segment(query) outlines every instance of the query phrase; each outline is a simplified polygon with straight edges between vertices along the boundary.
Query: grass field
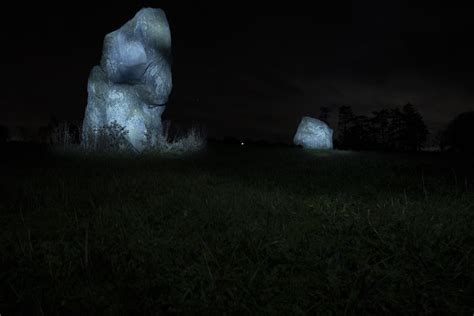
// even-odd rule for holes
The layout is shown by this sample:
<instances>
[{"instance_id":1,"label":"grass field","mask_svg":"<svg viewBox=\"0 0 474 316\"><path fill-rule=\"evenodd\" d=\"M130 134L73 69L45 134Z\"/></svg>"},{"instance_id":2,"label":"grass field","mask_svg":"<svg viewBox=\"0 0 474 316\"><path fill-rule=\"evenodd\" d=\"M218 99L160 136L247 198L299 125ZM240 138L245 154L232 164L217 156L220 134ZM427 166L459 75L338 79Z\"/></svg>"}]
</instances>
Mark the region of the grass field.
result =
<instances>
[{"instance_id":1,"label":"grass field","mask_svg":"<svg viewBox=\"0 0 474 316\"><path fill-rule=\"evenodd\" d=\"M472 158L430 153L406 154L307 151L297 148L211 145L207 152L192 156L95 157L55 156L40 148L5 148L0 161L0 314L51 315L212 313L305 314L473 314L474 310L474 168Z\"/></svg>"}]
</instances>

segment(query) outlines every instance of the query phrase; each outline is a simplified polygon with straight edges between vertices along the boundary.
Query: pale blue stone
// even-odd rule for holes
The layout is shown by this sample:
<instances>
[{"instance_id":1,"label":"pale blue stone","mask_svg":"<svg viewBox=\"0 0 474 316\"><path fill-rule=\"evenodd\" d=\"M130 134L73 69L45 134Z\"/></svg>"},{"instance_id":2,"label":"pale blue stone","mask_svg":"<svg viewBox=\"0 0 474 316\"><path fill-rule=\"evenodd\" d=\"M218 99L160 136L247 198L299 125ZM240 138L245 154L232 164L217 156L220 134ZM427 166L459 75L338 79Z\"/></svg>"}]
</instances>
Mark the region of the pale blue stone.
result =
<instances>
[{"instance_id":1,"label":"pale blue stone","mask_svg":"<svg viewBox=\"0 0 474 316\"><path fill-rule=\"evenodd\" d=\"M300 145L305 148L314 149L333 149L333 130L325 123L317 119L305 116L302 119L299 125L296 133L294 137L293 141L295 145Z\"/></svg>"},{"instance_id":2,"label":"pale blue stone","mask_svg":"<svg viewBox=\"0 0 474 316\"><path fill-rule=\"evenodd\" d=\"M171 38L169 26L165 13L160 9L145 8L139 11L134 18L115 31L105 36L101 62L99 66L93 68L90 75L88 85L88 102L83 123L83 138L86 143L96 129L116 121L128 131L127 138L131 145L138 151L144 150L144 142L151 141L155 143L162 132L161 116L163 112L172 88L171 61Z\"/></svg>"}]
</instances>

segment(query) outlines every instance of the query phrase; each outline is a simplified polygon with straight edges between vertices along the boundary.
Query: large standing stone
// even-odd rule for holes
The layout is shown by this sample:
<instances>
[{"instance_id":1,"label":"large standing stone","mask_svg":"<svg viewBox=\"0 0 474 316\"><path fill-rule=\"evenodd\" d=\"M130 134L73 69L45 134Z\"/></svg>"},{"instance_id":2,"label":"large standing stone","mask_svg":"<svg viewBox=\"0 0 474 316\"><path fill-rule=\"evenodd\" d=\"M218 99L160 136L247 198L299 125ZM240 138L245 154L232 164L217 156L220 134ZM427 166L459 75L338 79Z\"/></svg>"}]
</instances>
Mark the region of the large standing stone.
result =
<instances>
[{"instance_id":1,"label":"large standing stone","mask_svg":"<svg viewBox=\"0 0 474 316\"><path fill-rule=\"evenodd\" d=\"M145 142L155 143L162 132L161 116L163 112L172 88L171 63L171 37L168 22L164 11L160 9L143 8L134 17L119 29L105 36L101 62L91 70L88 85L88 101L83 124L83 138L86 143L93 142L96 135L95 129L116 122L128 131L127 139L137 152L143 150Z\"/></svg>"},{"instance_id":2,"label":"large standing stone","mask_svg":"<svg viewBox=\"0 0 474 316\"><path fill-rule=\"evenodd\" d=\"M302 119L299 125L296 133L294 137L294 144L300 145L305 148L316 149L333 149L333 140L332 142L333 131L327 124L317 119L305 116Z\"/></svg>"}]
</instances>

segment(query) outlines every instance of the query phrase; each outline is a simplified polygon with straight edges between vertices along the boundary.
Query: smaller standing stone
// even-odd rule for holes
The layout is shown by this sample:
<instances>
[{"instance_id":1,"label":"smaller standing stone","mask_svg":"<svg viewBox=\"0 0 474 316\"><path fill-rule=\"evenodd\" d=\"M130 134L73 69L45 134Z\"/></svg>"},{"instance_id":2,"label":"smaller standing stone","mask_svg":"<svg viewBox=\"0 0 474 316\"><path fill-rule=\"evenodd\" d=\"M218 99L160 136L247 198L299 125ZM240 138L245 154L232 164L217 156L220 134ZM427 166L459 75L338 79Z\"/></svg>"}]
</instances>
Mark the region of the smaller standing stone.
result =
<instances>
[{"instance_id":1,"label":"smaller standing stone","mask_svg":"<svg viewBox=\"0 0 474 316\"><path fill-rule=\"evenodd\" d=\"M324 122L317 119L305 116L302 119L299 125L296 133L294 137L293 141L295 145L300 145L304 148L315 149L333 149L333 130Z\"/></svg>"}]
</instances>

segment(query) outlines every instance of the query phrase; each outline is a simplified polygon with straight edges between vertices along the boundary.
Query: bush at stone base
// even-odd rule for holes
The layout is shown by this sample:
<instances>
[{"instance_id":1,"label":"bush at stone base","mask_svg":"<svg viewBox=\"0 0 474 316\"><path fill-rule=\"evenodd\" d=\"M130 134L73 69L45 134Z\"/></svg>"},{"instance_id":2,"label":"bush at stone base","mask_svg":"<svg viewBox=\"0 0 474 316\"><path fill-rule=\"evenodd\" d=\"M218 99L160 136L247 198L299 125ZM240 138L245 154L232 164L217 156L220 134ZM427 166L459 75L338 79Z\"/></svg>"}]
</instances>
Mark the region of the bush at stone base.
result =
<instances>
[{"instance_id":1,"label":"bush at stone base","mask_svg":"<svg viewBox=\"0 0 474 316\"><path fill-rule=\"evenodd\" d=\"M82 145L84 150L88 151L97 152L106 152L127 151L134 150L127 139L128 130L123 126L122 126L115 121L111 122L111 123L89 129L83 137Z\"/></svg>"},{"instance_id":2,"label":"bush at stone base","mask_svg":"<svg viewBox=\"0 0 474 316\"><path fill-rule=\"evenodd\" d=\"M203 150L206 146L206 138L202 128L194 126L186 133L182 136L170 137L169 132L169 123L161 134L160 130L153 134L148 131L142 144L144 149L142 153L148 153L152 152L161 153L172 153L180 154L196 152ZM136 149L131 145L127 138L128 130L115 121L110 123L88 131L84 136L82 144L83 149L87 152L103 152L108 153L121 152L138 153Z\"/></svg>"},{"instance_id":3,"label":"bush at stone base","mask_svg":"<svg viewBox=\"0 0 474 316\"><path fill-rule=\"evenodd\" d=\"M205 134L202 127L194 126L183 135L179 136L171 137L170 134L170 124L165 124L165 127L163 131L162 135L158 135L156 144L151 145L144 143L145 151L149 152L168 153L172 153L180 154L197 152L202 150L206 148L207 143ZM146 139L151 139L151 135L146 135Z\"/></svg>"}]
</instances>

